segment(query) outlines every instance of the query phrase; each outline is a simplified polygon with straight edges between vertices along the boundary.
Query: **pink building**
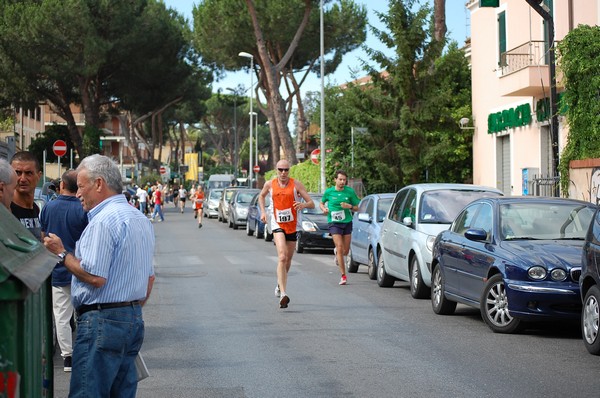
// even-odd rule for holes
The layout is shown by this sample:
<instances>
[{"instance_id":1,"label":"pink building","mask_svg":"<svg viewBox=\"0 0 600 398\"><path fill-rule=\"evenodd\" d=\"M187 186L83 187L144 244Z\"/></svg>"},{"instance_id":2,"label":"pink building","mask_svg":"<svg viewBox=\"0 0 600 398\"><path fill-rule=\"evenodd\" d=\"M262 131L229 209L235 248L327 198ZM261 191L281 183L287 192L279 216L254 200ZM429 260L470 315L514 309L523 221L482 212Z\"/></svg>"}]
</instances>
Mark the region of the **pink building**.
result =
<instances>
[{"instance_id":1,"label":"pink building","mask_svg":"<svg viewBox=\"0 0 600 398\"><path fill-rule=\"evenodd\" d=\"M466 4L471 16L471 43L470 56L472 68L472 98L474 131L473 146L473 171L474 183L496 187L509 195L535 194L531 182L535 176L554 177L551 128L549 120L550 76L548 62L548 48L546 42L546 31L543 19L525 0L499 0L499 7L481 7L480 0L471 0ZM554 18L555 42L559 41L571 30L580 25L597 25L600 18L600 0L543 0L542 4ZM564 147L568 131L564 117L560 115L558 127L558 147L560 153ZM559 97L564 88L560 80L560 73L557 68L557 92ZM538 194L549 194L542 189Z\"/></svg>"}]
</instances>

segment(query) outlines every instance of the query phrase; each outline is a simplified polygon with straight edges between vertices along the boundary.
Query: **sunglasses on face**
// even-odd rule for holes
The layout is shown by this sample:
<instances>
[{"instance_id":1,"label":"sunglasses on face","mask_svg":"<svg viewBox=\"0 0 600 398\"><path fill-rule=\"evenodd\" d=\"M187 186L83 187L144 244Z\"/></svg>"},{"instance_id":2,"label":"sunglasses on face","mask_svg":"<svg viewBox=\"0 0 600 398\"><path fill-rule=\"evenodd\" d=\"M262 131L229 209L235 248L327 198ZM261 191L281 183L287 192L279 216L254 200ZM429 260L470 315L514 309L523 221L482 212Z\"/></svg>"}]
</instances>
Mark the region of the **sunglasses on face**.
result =
<instances>
[{"instance_id":1,"label":"sunglasses on face","mask_svg":"<svg viewBox=\"0 0 600 398\"><path fill-rule=\"evenodd\" d=\"M288 172L289 170L289 168L278 168L278 171L281 172Z\"/></svg>"}]
</instances>

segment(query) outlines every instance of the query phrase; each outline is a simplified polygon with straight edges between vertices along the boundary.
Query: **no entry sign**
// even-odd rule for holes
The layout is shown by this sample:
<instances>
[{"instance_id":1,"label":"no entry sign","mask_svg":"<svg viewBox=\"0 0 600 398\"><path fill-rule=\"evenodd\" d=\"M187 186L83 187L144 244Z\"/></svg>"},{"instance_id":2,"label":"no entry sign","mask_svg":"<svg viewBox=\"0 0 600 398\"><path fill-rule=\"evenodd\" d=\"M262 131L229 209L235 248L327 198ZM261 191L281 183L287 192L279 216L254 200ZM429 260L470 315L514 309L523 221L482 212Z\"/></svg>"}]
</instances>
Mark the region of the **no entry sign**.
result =
<instances>
[{"instance_id":1,"label":"no entry sign","mask_svg":"<svg viewBox=\"0 0 600 398\"><path fill-rule=\"evenodd\" d=\"M53 145L53 152L56 156L61 157L67 154L67 145L65 141L61 140L56 140Z\"/></svg>"}]
</instances>

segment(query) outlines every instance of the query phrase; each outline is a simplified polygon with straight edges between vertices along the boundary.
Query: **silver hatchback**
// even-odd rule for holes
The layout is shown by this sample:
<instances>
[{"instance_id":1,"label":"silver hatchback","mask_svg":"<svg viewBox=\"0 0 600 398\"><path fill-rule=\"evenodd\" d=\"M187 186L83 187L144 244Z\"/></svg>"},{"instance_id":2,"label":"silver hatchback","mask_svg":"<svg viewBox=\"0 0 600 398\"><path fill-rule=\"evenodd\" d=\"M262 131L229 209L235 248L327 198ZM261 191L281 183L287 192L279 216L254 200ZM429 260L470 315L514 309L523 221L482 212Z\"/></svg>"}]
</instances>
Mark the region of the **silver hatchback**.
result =
<instances>
[{"instance_id":1,"label":"silver hatchback","mask_svg":"<svg viewBox=\"0 0 600 398\"><path fill-rule=\"evenodd\" d=\"M398 191L383 223L381 235L382 252L378 259L377 274L378 286L391 288L396 280L409 281L412 298L426 298L430 297L432 251L434 240L438 234L449 227L458 213L468 204L474 200L486 197L502 196L502 192L494 188L465 184L416 184L407 186Z\"/></svg>"}]
</instances>

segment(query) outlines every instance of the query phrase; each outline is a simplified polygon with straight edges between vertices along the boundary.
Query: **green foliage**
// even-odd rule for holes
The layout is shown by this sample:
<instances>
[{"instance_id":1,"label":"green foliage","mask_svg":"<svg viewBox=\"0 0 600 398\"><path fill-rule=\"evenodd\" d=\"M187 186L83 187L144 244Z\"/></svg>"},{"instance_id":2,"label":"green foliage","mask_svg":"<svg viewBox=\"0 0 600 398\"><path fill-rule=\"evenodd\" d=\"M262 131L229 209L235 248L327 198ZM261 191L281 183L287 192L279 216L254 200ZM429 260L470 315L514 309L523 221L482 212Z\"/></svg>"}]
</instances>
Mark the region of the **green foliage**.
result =
<instances>
[{"instance_id":1,"label":"green foliage","mask_svg":"<svg viewBox=\"0 0 600 398\"><path fill-rule=\"evenodd\" d=\"M303 183L308 192L319 192L320 184L320 166L315 164L309 160L293 166L290 169L289 176ZM265 173L265 182L276 177L276 170L271 170Z\"/></svg>"},{"instance_id":2,"label":"green foliage","mask_svg":"<svg viewBox=\"0 0 600 398\"><path fill-rule=\"evenodd\" d=\"M463 53L454 42L450 44L445 54L440 54L441 43L432 40L429 27L432 16L428 7L415 8L414 1L390 1L390 12L379 16L390 31L375 31L376 36L390 47L390 51L380 52L368 50L372 60L383 66L387 76L371 69L372 84L363 86L350 86L344 89L330 88L326 89L326 147L332 151L327 154L327 175L332 175L336 168L346 169L350 177L361 178L368 192L392 192L409 183L426 182L471 182L472 164L472 130L461 130L457 122L460 118L471 115L471 90L470 71ZM352 127L367 127L367 133L354 133L354 150L352 150ZM354 170L352 170L352 152L354 152Z\"/></svg>"},{"instance_id":3,"label":"green foliage","mask_svg":"<svg viewBox=\"0 0 600 398\"><path fill-rule=\"evenodd\" d=\"M600 158L600 26L580 26L568 33L559 45L560 55L560 67L565 77L565 92L563 99L566 109L566 116L569 127L569 132L567 144L561 156L559 167L561 178L561 192L568 192L569 182L569 162L576 159L595 158Z\"/></svg>"},{"instance_id":4,"label":"green foliage","mask_svg":"<svg viewBox=\"0 0 600 398\"><path fill-rule=\"evenodd\" d=\"M7 107L3 109L0 109L0 132L13 132L14 128L14 115L13 110L11 107Z\"/></svg>"},{"instance_id":5,"label":"green foliage","mask_svg":"<svg viewBox=\"0 0 600 398\"><path fill-rule=\"evenodd\" d=\"M151 174L143 176L140 179L137 185L143 188L147 185L151 186L152 185L156 183L156 181L162 181L162 179L161 175L157 174Z\"/></svg>"},{"instance_id":6,"label":"green foliage","mask_svg":"<svg viewBox=\"0 0 600 398\"><path fill-rule=\"evenodd\" d=\"M83 158L87 156L101 152L100 145L100 137L103 135L101 130L93 126L87 125L84 127L83 140L83 154L79 157Z\"/></svg>"}]
</instances>

